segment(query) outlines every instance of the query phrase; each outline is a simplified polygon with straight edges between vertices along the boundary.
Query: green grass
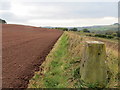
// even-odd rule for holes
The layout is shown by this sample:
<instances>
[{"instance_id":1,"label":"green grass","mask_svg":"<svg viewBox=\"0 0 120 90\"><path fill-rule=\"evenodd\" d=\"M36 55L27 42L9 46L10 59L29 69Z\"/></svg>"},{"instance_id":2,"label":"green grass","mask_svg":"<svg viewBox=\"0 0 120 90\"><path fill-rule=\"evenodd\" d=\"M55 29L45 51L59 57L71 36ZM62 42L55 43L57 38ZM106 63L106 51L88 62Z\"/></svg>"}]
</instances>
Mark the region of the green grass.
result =
<instances>
[{"instance_id":1,"label":"green grass","mask_svg":"<svg viewBox=\"0 0 120 90\"><path fill-rule=\"evenodd\" d=\"M95 39L106 41L116 43L118 43L118 39L115 38L119 38L115 36L115 37L110 39L106 38L98 37L93 37L96 35L93 33L85 33L81 31L79 32L73 32L76 34L83 36L87 36L93 38L97 38Z\"/></svg>"},{"instance_id":2,"label":"green grass","mask_svg":"<svg viewBox=\"0 0 120 90\"><path fill-rule=\"evenodd\" d=\"M40 75L36 77L36 75L32 78L36 81L34 82L41 82L43 83L43 87L50 88L61 88L67 86L67 77L65 77L65 72L64 74L65 68L66 70L69 66L67 64L65 59L67 55L68 40L68 36L64 34L58 42L59 45L56 45L56 47L55 51L52 52L52 55L48 55L48 59L53 59L51 60L46 61L48 62L46 69L47 68L48 69L44 74L44 76L42 80L40 76ZM34 88L36 88L32 85L29 86ZM40 81L37 80L40 79ZM37 86L37 87L41 88L38 86Z\"/></svg>"},{"instance_id":3,"label":"green grass","mask_svg":"<svg viewBox=\"0 0 120 90\"><path fill-rule=\"evenodd\" d=\"M67 53L67 44L68 46L67 38L68 38L65 34L61 39L61 40L57 49L53 54L53 60L50 62L48 67L51 69L45 73L44 83L45 87L50 88L50 87L53 88L58 88L63 87L62 83L63 84L65 85L66 79L63 77L64 75L63 71L64 73L64 67L63 69L64 65L64 61L63 61Z\"/></svg>"},{"instance_id":4,"label":"green grass","mask_svg":"<svg viewBox=\"0 0 120 90\"><path fill-rule=\"evenodd\" d=\"M105 31L109 30L113 31L111 30L116 31L118 31L118 25L108 25L99 27L91 28L90 28L87 30L99 32L100 31Z\"/></svg>"},{"instance_id":5,"label":"green grass","mask_svg":"<svg viewBox=\"0 0 120 90\"><path fill-rule=\"evenodd\" d=\"M95 88L100 86L96 83L97 84L87 84L83 82L80 78L80 64L82 57L83 47L84 43L82 42L90 39L87 37L82 36L72 32L65 32L57 42L52 50L46 58L45 62L40 66L40 69L41 71L35 73L34 77L30 80L30 82L28 86L28 88L88 88ZM114 56L113 51L113 50L108 47L107 48L107 59L108 71L109 82L106 87L112 87L117 86L117 80L116 78L118 74L117 69L118 60L116 56Z\"/></svg>"},{"instance_id":6,"label":"green grass","mask_svg":"<svg viewBox=\"0 0 120 90\"><path fill-rule=\"evenodd\" d=\"M79 68L80 64L81 54L79 53L75 53L74 49L70 49L71 47L75 47L77 48L75 49L80 48L75 46L77 46L78 42L77 41L76 44L71 44L69 43L74 43L76 42L72 42L75 40L73 38L69 37L69 35L65 33L64 33L61 38L60 38L56 44L53 49L47 57L45 62L44 62L40 68L43 68L43 70L35 73L34 77L30 80L30 82L28 86L28 88L42 88L40 87L45 88L65 88L76 87L77 78L78 80L80 77L79 72L80 66Z\"/></svg>"}]
</instances>

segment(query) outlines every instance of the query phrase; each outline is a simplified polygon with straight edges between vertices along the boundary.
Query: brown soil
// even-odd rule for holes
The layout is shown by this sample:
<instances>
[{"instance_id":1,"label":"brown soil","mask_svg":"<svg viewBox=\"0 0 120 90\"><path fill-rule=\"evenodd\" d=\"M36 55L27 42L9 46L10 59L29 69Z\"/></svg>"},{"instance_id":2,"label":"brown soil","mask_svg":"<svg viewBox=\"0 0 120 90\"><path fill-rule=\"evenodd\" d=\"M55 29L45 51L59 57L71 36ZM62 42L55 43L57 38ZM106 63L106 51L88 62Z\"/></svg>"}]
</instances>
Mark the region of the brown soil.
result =
<instances>
[{"instance_id":1,"label":"brown soil","mask_svg":"<svg viewBox=\"0 0 120 90\"><path fill-rule=\"evenodd\" d=\"M55 43L62 34L64 32L60 31L51 29L47 29L43 28L29 26L17 25L3 24L2 27L3 28L2 31L2 76L3 80L2 82L3 88L27 88L27 85L29 81L29 79L31 79L34 74L34 72L39 70L39 67L45 59L46 56L52 48Z\"/></svg>"}]
</instances>

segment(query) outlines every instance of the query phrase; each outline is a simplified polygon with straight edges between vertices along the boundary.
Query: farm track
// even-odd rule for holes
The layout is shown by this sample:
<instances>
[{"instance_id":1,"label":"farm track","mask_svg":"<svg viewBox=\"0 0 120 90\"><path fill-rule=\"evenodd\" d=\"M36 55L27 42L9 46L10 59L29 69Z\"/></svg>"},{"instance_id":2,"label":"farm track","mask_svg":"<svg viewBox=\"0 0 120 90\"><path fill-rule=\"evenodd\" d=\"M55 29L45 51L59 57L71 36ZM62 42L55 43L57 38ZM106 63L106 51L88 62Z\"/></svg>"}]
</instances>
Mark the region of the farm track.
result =
<instances>
[{"instance_id":1,"label":"farm track","mask_svg":"<svg viewBox=\"0 0 120 90\"><path fill-rule=\"evenodd\" d=\"M2 84L3 88L27 88L27 85L29 81L29 79L31 79L34 74L34 72L39 70L39 67L45 59L45 58L52 48L55 43L62 34L63 32L61 31L49 29L42 28L29 26L17 25L3 24L2 27Z\"/></svg>"}]
</instances>

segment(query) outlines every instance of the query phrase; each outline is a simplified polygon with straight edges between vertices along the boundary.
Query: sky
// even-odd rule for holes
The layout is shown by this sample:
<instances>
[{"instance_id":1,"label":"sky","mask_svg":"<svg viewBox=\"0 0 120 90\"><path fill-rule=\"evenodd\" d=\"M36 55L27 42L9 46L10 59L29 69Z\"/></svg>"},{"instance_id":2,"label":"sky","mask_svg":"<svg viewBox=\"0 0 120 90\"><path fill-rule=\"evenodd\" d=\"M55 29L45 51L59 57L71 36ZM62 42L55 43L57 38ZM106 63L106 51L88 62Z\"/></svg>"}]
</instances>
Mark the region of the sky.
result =
<instances>
[{"instance_id":1,"label":"sky","mask_svg":"<svg viewBox=\"0 0 120 90\"><path fill-rule=\"evenodd\" d=\"M10 24L19 24L44 27L45 26L64 27L79 27L83 26L102 25L106 25L113 24L117 22L118 22L118 1L120 0L0 0L0 18L5 20Z\"/></svg>"}]
</instances>

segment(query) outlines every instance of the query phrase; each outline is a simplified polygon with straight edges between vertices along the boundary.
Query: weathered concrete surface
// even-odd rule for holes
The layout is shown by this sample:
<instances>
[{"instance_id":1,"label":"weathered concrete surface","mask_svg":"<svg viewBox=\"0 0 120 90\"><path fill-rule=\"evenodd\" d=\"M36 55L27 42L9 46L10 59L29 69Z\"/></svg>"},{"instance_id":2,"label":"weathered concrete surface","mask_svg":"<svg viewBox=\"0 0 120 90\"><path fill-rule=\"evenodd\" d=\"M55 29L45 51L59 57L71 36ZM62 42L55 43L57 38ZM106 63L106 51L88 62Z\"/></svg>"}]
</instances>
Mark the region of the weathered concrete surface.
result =
<instances>
[{"instance_id":1,"label":"weathered concrete surface","mask_svg":"<svg viewBox=\"0 0 120 90\"><path fill-rule=\"evenodd\" d=\"M105 63L106 57L105 44L103 42L93 41L87 41L85 45L85 49L83 54L83 58L81 62L80 70L81 78L84 82L93 84L98 83L100 85L105 85L106 83L107 72Z\"/></svg>"}]
</instances>

